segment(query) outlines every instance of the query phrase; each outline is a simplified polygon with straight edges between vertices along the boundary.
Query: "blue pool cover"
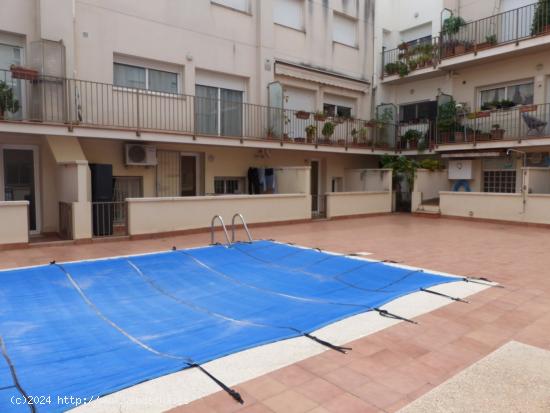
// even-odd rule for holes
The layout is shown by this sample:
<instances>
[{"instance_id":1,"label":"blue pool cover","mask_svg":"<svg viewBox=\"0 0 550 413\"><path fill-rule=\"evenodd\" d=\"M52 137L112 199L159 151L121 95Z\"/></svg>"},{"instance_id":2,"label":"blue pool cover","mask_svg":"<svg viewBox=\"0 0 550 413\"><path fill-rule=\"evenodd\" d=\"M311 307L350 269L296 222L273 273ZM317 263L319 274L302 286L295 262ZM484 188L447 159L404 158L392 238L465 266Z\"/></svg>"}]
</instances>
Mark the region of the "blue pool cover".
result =
<instances>
[{"instance_id":1,"label":"blue pool cover","mask_svg":"<svg viewBox=\"0 0 550 413\"><path fill-rule=\"evenodd\" d=\"M363 260L269 241L256 241L252 243L238 243L229 248L220 245L137 256L59 264L0 272L0 333L3 357L0 357L0 412L29 412L22 393L36 400L35 410L39 412L65 411L79 404L151 379L197 365L233 353L260 345L306 334L341 319L377 308L399 297L434 285L463 280L418 270L399 268L379 262Z\"/></svg>"}]
</instances>

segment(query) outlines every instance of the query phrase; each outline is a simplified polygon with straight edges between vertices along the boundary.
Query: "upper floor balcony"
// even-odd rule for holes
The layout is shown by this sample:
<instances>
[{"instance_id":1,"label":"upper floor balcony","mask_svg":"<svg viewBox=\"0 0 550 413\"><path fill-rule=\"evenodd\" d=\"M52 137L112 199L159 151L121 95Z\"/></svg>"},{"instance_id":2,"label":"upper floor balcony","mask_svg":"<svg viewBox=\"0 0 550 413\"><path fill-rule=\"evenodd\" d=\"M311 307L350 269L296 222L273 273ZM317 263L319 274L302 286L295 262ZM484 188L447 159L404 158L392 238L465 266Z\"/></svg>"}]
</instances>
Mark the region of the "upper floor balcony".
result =
<instances>
[{"instance_id":1,"label":"upper floor balcony","mask_svg":"<svg viewBox=\"0 0 550 413\"><path fill-rule=\"evenodd\" d=\"M444 21L440 36L432 38L431 41L411 42L403 42L396 48L388 50L383 48L381 56L382 66L381 70L383 83L400 83L440 75L442 70L448 70L515 54L541 50L550 43L550 2L543 1L507 11L469 22L458 16L451 16Z\"/></svg>"},{"instance_id":2,"label":"upper floor balcony","mask_svg":"<svg viewBox=\"0 0 550 413\"><path fill-rule=\"evenodd\" d=\"M437 123L437 150L466 150L474 148L481 149L494 149L514 147L533 147L550 145L550 103L526 105L505 108L498 108L470 113L458 113L447 115L453 110L448 107L441 109ZM453 101L446 105L454 105Z\"/></svg>"},{"instance_id":3,"label":"upper floor balcony","mask_svg":"<svg viewBox=\"0 0 550 413\"><path fill-rule=\"evenodd\" d=\"M115 86L111 84L74 79L43 76L29 69L15 68L10 71L0 71L0 131L45 134L73 134L84 137L105 137L117 139L134 139L188 143L196 141L209 145L267 147L284 147L289 149L360 153L384 153L397 150L398 138L396 124L376 120L366 120L350 117L329 116L324 113L314 113L246 103L239 99L217 99Z\"/></svg>"}]
</instances>

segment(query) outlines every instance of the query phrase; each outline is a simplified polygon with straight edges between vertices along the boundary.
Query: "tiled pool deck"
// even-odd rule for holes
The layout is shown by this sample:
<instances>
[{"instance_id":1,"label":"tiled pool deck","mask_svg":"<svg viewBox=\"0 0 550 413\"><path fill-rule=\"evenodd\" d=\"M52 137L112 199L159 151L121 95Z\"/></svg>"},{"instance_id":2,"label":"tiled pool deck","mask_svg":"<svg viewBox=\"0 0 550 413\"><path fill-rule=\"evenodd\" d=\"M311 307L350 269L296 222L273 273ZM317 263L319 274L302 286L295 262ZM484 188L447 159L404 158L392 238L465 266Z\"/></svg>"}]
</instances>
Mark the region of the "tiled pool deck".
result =
<instances>
[{"instance_id":1,"label":"tiled pool deck","mask_svg":"<svg viewBox=\"0 0 550 413\"><path fill-rule=\"evenodd\" d=\"M401 323L351 343L352 350L346 356L331 350L237 386L247 403L239 405L224 393L220 392L171 411L176 412L218 413L225 412L260 413L393 412L401 408L510 340L514 340L550 350L550 229L447 219L434 219L403 215L389 215L373 217L256 228L251 229L255 238L269 238L345 253L365 251L374 253L368 258L389 259L412 265L456 274L489 278L505 285L506 289L492 288L470 297L471 304L454 303L417 318L419 325ZM208 233L158 239L40 247L0 252L0 268L44 264L52 260L63 261L166 250L174 245L180 248L203 245L209 242Z\"/></svg>"}]
</instances>

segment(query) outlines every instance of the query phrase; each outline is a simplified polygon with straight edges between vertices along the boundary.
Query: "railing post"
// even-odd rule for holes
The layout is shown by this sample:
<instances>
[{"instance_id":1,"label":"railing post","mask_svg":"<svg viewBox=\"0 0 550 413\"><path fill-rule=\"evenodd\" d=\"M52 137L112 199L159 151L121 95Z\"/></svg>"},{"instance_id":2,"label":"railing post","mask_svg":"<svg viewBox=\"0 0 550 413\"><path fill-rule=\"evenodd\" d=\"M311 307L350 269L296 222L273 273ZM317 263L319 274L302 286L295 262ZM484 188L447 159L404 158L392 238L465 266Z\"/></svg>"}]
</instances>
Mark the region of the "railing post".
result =
<instances>
[{"instance_id":1,"label":"railing post","mask_svg":"<svg viewBox=\"0 0 550 413\"><path fill-rule=\"evenodd\" d=\"M479 36L478 29L478 21L477 19L474 23L474 55L477 55L478 49L478 34Z\"/></svg>"},{"instance_id":2,"label":"railing post","mask_svg":"<svg viewBox=\"0 0 550 413\"><path fill-rule=\"evenodd\" d=\"M477 140L477 112L478 111L474 112L474 125L473 142L473 146L476 146Z\"/></svg>"},{"instance_id":3,"label":"railing post","mask_svg":"<svg viewBox=\"0 0 550 413\"><path fill-rule=\"evenodd\" d=\"M136 136L140 137L139 136L141 135L140 130L140 96L139 91L140 90L136 89Z\"/></svg>"},{"instance_id":4,"label":"railing post","mask_svg":"<svg viewBox=\"0 0 550 413\"><path fill-rule=\"evenodd\" d=\"M384 79L385 65L385 52L386 48L384 45L382 48L381 69L381 79Z\"/></svg>"},{"instance_id":5,"label":"railing post","mask_svg":"<svg viewBox=\"0 0 550 413\"><path fill-rule=\"evenodd\" d=\"M519 45L519 12L520 8L516 9L516 45Z\"/></svg>"}]
</instances>

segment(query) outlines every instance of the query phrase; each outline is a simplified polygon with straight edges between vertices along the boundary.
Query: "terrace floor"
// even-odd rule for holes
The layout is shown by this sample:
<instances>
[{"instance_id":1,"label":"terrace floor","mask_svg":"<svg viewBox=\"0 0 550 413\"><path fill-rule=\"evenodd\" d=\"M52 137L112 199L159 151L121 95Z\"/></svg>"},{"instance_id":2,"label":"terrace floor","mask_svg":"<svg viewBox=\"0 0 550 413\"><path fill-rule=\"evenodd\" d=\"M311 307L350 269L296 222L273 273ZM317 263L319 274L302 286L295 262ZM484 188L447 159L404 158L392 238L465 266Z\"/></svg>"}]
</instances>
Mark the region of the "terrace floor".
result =
<instances>
[{"instance_id":1,"label":"terrace floor","mask_svg":"<svg viewBox=\"0 0 550 413\"><path fill-rule=\"evenodd\" d=\"M442 218L424 218L402 213L368 218L318 221L309 223L252 228L254 238L269 238L346 253L364 251L374 253L368 258L389 259L411 265L456 274L491 278L507 288L489 288L469 298L471 304L453 303L417 318L419 326L402 322L379 332L350 343L353 350L345 355L329 350L318 355L236 386L247 402L242 407L224 393L220 392L175 409L171 413L219 413L226 412L259 413L395 412L511 340L550 350L550 254L550 230L543 228L467 221ZM174 245L179 248L203 245L209 243L209 233L167 238L135 241L100 242L83 245L35 246L25 249L0 252L0 268L43 264L52 260L63 261L166 250Z\"/></svg>"}]
</instances>

